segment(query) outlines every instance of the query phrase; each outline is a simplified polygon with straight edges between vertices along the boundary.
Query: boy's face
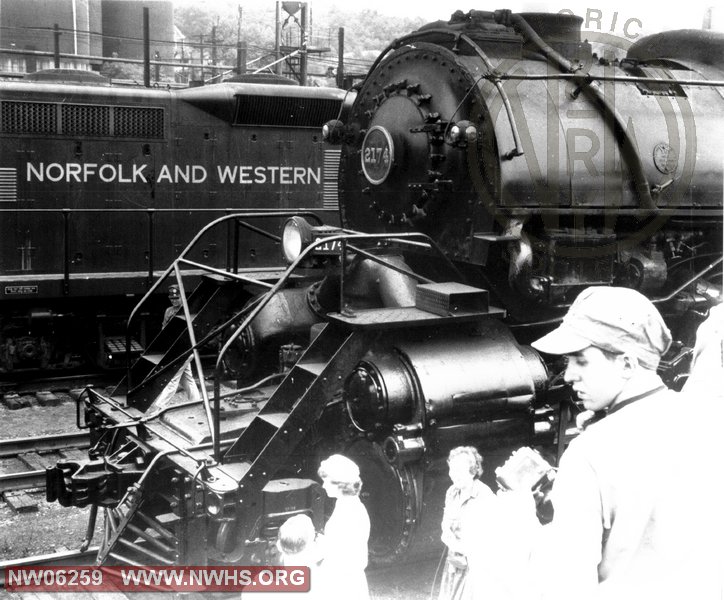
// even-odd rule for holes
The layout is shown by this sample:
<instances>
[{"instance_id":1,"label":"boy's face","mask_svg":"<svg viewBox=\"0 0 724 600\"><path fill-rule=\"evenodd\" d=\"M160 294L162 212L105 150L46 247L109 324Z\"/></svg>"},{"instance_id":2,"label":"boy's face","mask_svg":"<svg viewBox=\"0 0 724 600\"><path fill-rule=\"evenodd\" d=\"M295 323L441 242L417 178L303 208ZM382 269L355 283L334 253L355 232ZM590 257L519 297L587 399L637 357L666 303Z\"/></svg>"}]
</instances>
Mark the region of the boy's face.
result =
<instances>
[{"instance_id":1,"label":"boy's face","mask_svg":"<svg viewBox=\"0 0 724 600\"><path fill-rule=\"evenodd\" d=\"M568 362L564 375L564 380L571 385L584 407L588 410L597 411L610 407L621 392L627 380L623 354L610 357L596 347L590 346L579 352L567 355Z\"/></svg>"}]
</instances>

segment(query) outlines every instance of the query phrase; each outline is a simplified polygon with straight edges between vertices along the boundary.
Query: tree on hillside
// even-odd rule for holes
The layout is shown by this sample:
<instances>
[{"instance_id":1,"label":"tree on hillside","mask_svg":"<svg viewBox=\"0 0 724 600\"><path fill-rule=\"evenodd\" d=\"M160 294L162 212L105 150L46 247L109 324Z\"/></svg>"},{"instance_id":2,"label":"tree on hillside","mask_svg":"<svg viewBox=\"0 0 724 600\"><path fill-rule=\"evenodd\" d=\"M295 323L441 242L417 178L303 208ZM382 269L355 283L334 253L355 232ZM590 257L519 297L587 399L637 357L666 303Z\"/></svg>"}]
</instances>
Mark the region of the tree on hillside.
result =
<instances>
[{"instance_id":1,"label":"tree on hillside","mask_svg":"<svg viewBox=\"0 0 724 600\"><path fill-rule=\"evenodd\" d=\"M215 2L212 10L201 9L198 4L179 3L174 10L175 24L193 46L194 63L199 61L198 43L202 35L206 46L204 53L206 61L210 60L210 46L212 28L216 25L217 62L229 65L236 65L236 46L238 33L247 46L247 63L250 69L260 68L273 62L276 30L274 4L248 6L228 0L224 2ZM345 71L359 73L366 72L376 56L393 40L420 27L425 21L419 18L401 18L382 15L372 9L359 12L334 8L326 13L314 12L311 16L310 46L329 47L330 51L321 55L310 54L310 74L327 75L337 67L337 32L340 27L345 27ZM290 18L287 30L296 34L294 24Z\"/></svg>"}]
</instances>

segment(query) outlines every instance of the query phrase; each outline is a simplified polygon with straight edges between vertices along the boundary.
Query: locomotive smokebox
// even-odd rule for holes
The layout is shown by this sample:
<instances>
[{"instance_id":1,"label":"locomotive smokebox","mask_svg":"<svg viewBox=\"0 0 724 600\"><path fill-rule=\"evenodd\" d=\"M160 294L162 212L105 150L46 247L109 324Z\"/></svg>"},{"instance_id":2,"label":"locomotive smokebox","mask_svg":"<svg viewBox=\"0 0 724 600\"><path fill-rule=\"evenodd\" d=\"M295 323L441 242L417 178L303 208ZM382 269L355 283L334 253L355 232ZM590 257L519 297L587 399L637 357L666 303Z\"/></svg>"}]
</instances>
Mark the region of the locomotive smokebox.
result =
<instances>
[{"instance_id":1,"label":"locomotive smokebox","mask_svg":"<svg viewBox=\"0 0 724 600\"><path fill-rule=\"evenodd\" d=\"M700 247L720 218L723 193L721 95L709 56L720 56L723 36L695 32L669 32L637 42L625 60L612 61L610 52L594 58L589 44L581 39L581 17L566 14L514 13L502 10L458 12L449 21L430 24L394 42L374 65L359 92L345 125L340 166L340 211L345 227L358 231L395 233L417 231L432 237L451 261L485 269L491 296L506 295L500 301L518 321L529 319L533 308L539 319L550 318L550 308L566 306L584 286L626 284L645 293L661 292L672 278L665 272L667 257L681 235ZM520 292L535 302L522 309ZM701 229L689 227L694 217Z\"/></svg>"}]
</instances>

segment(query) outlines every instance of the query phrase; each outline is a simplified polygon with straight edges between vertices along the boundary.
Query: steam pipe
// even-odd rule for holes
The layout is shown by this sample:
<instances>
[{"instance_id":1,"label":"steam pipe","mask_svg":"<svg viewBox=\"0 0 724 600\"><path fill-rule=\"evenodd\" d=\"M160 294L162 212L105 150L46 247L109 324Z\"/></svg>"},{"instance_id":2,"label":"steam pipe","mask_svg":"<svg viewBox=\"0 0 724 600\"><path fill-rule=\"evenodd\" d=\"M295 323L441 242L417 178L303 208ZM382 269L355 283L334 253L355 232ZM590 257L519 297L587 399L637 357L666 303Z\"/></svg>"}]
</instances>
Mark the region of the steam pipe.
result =
<instances>
[{"instance_id":1,"label":"steam pipe","mask_svg":"<svg viewBox=\"0 0 724 600\"><path fill-rule=\"evenodd\" d=\"M635 189L639 197L640 207L655 210L656 206L651 195L651 187L646 177L640 155L627 129L622 117L599 89L590 85L592 81L587 75L580 75L580 84L583 91L599 104L606 116L612 117L617 139L621 148L622 155L626 157L631 173ZM512 25L530 42L535 45L548 60L554 63L562 70L576 74L577 68L567 59L551 47L539 36L522 15L509 13L505 11L501 18L507 15Z\"/></svg>"}]
</instances>

